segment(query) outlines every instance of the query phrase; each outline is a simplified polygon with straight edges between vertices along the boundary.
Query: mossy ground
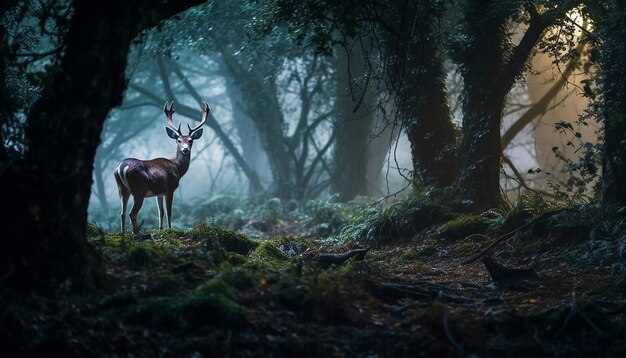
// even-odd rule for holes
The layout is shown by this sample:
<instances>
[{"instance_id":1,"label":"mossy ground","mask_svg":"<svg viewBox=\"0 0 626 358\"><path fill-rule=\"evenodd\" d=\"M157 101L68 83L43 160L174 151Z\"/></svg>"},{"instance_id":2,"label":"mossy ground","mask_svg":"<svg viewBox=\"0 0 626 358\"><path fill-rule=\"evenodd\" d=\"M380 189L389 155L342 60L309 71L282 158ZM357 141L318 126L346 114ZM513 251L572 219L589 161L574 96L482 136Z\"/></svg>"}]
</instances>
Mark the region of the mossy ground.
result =
<instances>
[{"instance_id":1,"label":"mossy ground","mask_svg":"<svg viewBox=\"0 0 626 358\"><path fill-rule=\"evenodd\" d=\"M290 234L258 239L215 225L200 224L187 231L172 230L148 231L139 236L109 233L91 224L88 229L89 240L102 255L107 274L102 283L91 291L75 292L70 282L59 283L56 294L38 295L3 289L0 299L0 336L7 356L284 356L450 356L459 355L494 356L585 356L598 353L604 356L623 356L626 351L626 304L625 275L616 264L624 263L622 223L619 218L599 214L596 208L567 209L525 227L489 253L500 263L514 267L531 265L543 279L536 287L523 291L493 288L488 272L480 262L462 264L498 236L511 231L554 209L530 200L512 205L512 210L470 214L451 201L426 196L418 198L407 198L385 208L365 207L353 213L350 224L330 236L312 236L308 226ZM363 260L351 259L339 266L319 267L315 258L322 253L342 253L366 245L372 247ZM602 260L591 254L588 237L599 252L612 254ZM344 212L333 204L325 218ZM585 248L590 255L580 256Z\"/></svg>"}]
</instances>

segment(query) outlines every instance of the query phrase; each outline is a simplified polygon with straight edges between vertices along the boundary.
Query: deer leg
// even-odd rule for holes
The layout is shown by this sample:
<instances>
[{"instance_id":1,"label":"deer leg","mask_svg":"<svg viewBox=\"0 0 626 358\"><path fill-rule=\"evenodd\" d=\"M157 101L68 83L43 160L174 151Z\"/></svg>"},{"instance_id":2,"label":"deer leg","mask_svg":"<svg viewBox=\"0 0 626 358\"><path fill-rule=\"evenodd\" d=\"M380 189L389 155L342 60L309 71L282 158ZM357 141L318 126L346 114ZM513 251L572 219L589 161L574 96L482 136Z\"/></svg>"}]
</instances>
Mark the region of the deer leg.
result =
<instances>
[{"instance_id":1,"label":"deer leg","mask_svg":"<svg viewBox=\"0 0 626 358\"><path fill-rule=\"evenodd\" d=\"M173 196L173 192L167 192L165 197L167 214L168 228L171 228L171 216L172 210Z\"/></svg>"},{"instance_id":2,"label":"deer leg","mask_svg":"<svg viewBox=\"0 0 626 358\"><path fill-rule=\"evenodd\" d=\"M144 193L140 195L133 195L134 201L133 206L131 210L129 215L133 228L133 234L138 234L140 228L137 222L137 217L140 210L143 204L145 193Z\"/></svg>"},{"instance_id":3,"label":"deer leg","mask_svg":"<svg viewBox=\"0 0 626 358\"><path fill-rule=\"evenodd\" d=\"M162 230L163 228L163 218L164 214L163 205L163 199L164 199L163 195L158 195L160 196L156 196L157 206L158 212L159 226L159 230Z\"/></svg>"},{"instance_id":4,"label":"deer leg","mask_svg":"<svg viewBox=\"0 0 626 358\"><path fill-rule=\"evenodd\" d=\"M118 192L120 200L121 206L120 222L121 226L121 233L123 234L125 231L125 227L126 215L127 205L130 194L129 190L122 183L116 172L115 177L118 188Z\"/></svg>"},{"instance_id":5,"label":"deer leg","mask_svg":"<svg viewBox=\"0 0 626 358\"><path fill-rule=\"evenodd\" d=\"M129 196L130 196L128 192L125 193L121 194L120 193L121 209L120 219L121 225L121 234L125 233L125 229L126 215L127 207Z\"/></svg>"}]
</instances>

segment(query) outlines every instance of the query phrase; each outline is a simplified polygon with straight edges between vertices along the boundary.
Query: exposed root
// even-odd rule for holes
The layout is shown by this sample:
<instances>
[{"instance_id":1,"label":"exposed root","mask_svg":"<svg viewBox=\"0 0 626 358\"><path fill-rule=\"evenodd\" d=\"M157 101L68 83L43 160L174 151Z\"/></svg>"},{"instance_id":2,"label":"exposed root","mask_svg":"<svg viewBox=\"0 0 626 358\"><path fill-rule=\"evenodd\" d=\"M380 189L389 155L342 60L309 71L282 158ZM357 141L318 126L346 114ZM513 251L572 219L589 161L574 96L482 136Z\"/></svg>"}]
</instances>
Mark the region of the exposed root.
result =
<instances>
[{"instance_id":1,"label":"exposed root","mask_svg":"<svg viewBox=\"0 0 626 358\"><path fill-rule=\"evenodd\" d=\"M567 327L571 319L576 315L577 315L590 325L590 327L598 334L602 334L601 330L600 330L586 314L578 308L576 297L576 293L572 291L571 309L566 317L562 326L557 332L557 334L561 334Z\"/></svg>"},{"instance_id":2,"label":"exposed root","mask_svg":"<svg viewBox=\"0 0 626 358\"><path fill-rule=\"evenodd\" d=\"M448 340L459 354L464 355L464 351L462 347L458 344L454 338L453 338L449 328L448 318L447 317L447 312L444 312L443 317L443 327L446 334L446 336Z\"/></svg>"}]
</instances>

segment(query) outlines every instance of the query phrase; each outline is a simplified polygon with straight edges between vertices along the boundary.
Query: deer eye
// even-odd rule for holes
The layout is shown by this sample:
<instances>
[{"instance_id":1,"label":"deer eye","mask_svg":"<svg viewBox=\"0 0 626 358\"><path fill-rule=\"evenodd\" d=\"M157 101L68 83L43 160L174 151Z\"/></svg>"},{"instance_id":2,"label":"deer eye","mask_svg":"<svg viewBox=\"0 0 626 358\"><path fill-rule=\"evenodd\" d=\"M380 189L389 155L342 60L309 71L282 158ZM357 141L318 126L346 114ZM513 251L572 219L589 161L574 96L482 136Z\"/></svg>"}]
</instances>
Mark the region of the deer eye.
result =
<instances>
[{"instance_id":1,"label":"deer eye","mask_svg":"<svg viewBox=\"0 0 626 358\"><path fill-rule=\"evenodd\" d=\"M179 143L182 143L182 139L177 139L178 144Z\"/></svg>"}]
</instances>

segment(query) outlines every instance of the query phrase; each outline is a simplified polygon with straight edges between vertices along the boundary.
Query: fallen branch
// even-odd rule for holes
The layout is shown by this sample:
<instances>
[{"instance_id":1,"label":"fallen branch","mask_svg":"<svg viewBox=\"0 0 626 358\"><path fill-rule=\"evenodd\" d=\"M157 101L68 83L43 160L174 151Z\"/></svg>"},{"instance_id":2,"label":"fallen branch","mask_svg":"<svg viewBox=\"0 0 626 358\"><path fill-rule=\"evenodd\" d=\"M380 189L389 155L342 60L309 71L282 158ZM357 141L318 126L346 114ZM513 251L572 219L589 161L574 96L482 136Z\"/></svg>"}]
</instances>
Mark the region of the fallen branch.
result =
<instances>
[{"instance_id":1,"label":"fallen branch","mask_svg":"<svg viewBox=\"0 0 626 358\"><path fill-rule=\"evenodd\" d=\"M318 264L325 266L337 265L341 265L351 258L355 256L355 260L360 261L364 259L366 254L371 250L371 247L361 249L354 249L342 254L322 254L318 256L317 260Z\"/></svg>"}]
</instances>

